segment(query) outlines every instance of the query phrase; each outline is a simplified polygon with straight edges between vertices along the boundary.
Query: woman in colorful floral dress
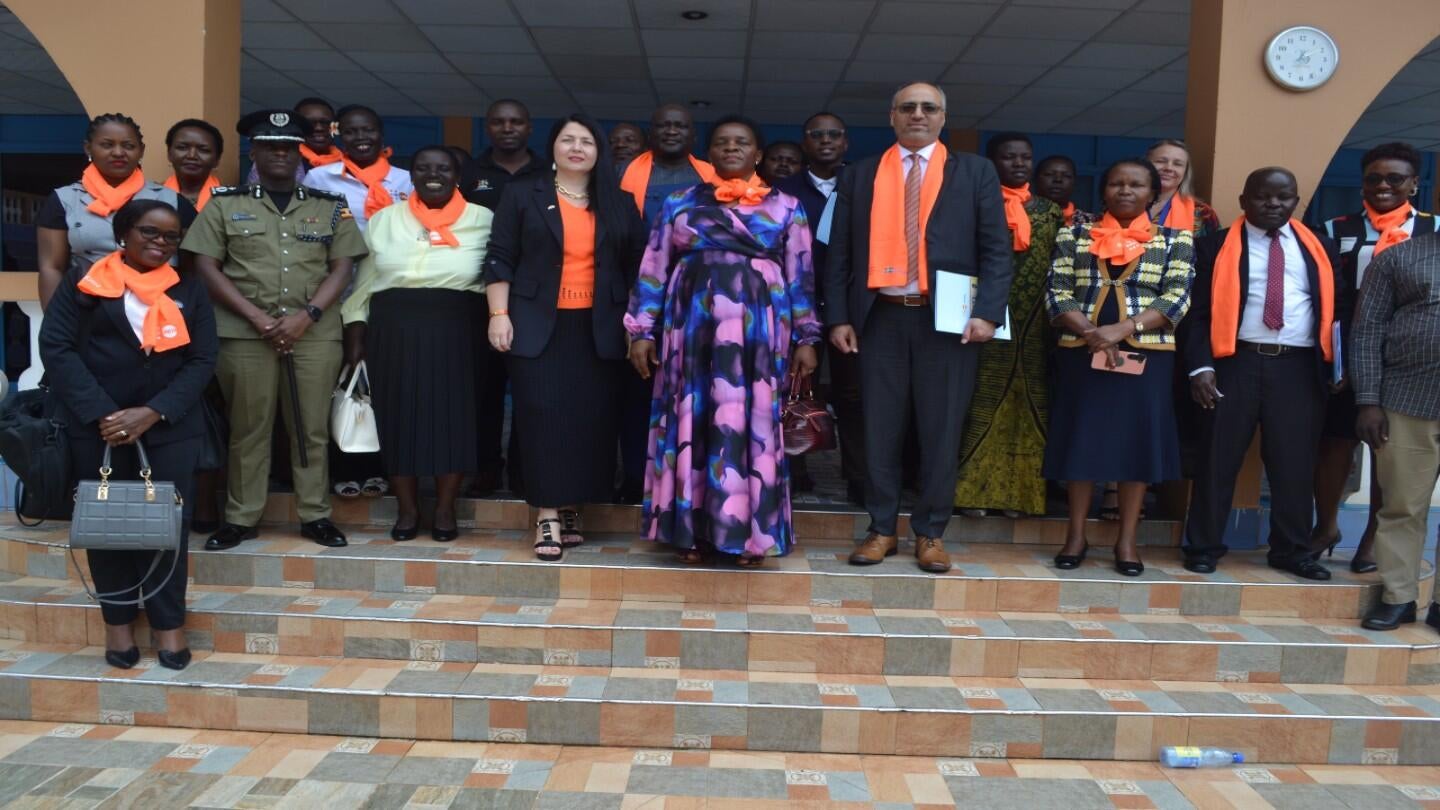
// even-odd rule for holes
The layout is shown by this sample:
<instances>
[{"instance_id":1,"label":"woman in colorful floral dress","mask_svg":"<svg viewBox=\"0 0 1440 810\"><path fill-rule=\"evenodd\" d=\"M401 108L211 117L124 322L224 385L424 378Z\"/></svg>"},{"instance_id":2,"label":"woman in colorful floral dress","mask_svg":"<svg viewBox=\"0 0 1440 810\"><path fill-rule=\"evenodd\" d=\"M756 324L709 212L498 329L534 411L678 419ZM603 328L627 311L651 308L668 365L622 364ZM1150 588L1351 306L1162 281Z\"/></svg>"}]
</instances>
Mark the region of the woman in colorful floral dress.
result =
<instances>
[{"instance_id":1,"label":"woman in colorful floral dress","mask_svg":"<svg viewBox=\"0 0 1440 810\"><path fill-rule=\"evenodd\" d=\"M779 416L793 375L813 374L821 328L815 309L810 231L798 200L768 187L754 175L763 146L757 125L733 115L718 121L712 130L708 158L718 174L716 181L675 193L667 199L652 233L625 321L633 340L629 358L643 377L654 375L642 534L675 547L684 563L701 563L712 549L735 557L742 566L759 566L766 557L786 554L793 545L789 479Z\"/></svg>"}]
</instances>

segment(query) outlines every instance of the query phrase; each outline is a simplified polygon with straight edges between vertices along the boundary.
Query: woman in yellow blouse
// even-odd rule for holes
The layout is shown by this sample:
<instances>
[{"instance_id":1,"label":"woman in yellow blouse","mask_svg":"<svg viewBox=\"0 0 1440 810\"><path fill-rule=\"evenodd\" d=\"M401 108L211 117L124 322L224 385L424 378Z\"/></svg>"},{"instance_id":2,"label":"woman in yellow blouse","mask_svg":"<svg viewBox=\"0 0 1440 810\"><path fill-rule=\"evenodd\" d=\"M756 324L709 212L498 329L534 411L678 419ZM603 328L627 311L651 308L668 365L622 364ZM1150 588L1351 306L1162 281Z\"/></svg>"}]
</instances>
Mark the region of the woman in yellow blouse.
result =
<instances>
[{"instance_id":1,"label":"woman in yellow blouse","mask_svg":"<svg viewBox=\"0 0 1440 810\"><path fill-rule=\"evenodd\" d=\"M365 236L371 251L358 268L354 291L343 307L346 364L351 368L366 359L383 458L399 510L391 535L398 542L418 536L418 476L431 475L436 478L437 502L430 535L437 541L451 541L458 535L455 503L464 475L476 473L475 448L477 421L474 392L478 367L475 355L484 303L480 268L490 233L492 214L487 208L467 203L457 189L461 168L455 156L443 146L428 146L414 154L410 177L415 194L374 213Z\"/></svg>"},{"instance_id":2,"label":"woman in yellow blouse","mask_svg":"<svg viewBox=\"0 0 1440 810\"><path fill-rule=\"evenodd\" d=\"M1188 309L1194 273L1192 232L1153 225L1146 212L1162 187L1155 166L1139 158L1119 161L1106 170L1102 187L1105 212L1101 220L1060 230L1056 240L1047 300L1053 325L1064 332L1056 356L1057 386L1043 468L1044 477L1069 483L1069 527L1065 545L1055 559L1058 569L1075 569L1083 562L1088 545L1085 530L1095 481L1119 481L1120 530L1115 548L1114 567L1122 575L1137 576L1144 571L1135 543L1146 484L1180 478L1179 442L1171 391L1175 345L1174 329Z\"/></svg>"}]
</instances>

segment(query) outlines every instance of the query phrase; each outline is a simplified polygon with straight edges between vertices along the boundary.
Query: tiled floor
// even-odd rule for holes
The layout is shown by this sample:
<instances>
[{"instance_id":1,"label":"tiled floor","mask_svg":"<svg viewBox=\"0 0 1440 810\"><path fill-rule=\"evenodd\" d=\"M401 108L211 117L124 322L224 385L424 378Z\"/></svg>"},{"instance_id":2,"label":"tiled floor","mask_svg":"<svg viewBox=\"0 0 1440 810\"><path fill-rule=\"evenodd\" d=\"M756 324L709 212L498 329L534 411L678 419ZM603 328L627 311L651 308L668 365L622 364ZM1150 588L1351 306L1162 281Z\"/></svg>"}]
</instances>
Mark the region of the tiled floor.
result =
<instances>
[{"instance_id":1,"label":"tiled floor","mask_svg":"<svg viewBox=\"0 0 1440 810\"><path fill-rule=\"evenodd\" d=\"M557 810L820 810L903 810L952 807L1088 810L1092 808L1282 808L1375 810L1440 806L1440 768L1253 765L1206 771L1174 771L1148 763L953 759L464 743L20 722L0 722L0 802L11 808L98 808L301 808L305 810L424 810L488 808L553 808Z\"/></svg>"}]
</instances>

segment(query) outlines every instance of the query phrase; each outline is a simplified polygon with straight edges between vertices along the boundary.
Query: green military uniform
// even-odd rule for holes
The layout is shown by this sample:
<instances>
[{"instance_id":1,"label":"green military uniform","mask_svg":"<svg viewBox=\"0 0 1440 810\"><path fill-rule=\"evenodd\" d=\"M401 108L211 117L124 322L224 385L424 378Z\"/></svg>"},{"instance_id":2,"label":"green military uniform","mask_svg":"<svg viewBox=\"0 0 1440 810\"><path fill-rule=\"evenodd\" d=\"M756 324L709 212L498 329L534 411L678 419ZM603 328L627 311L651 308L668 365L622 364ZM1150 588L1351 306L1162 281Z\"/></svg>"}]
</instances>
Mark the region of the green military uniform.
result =
<instances>
[{"instance_id":1,"label":"green military uniform","mask_svg":"<svg viewBox=\"0 0 1440 810\"><path fill-rule=\"evenodd\" d=\"M225 522L251 528L259 522L267 500L273 423L278 406L290 437L293 478L299 517L303 523L328 518L330 511L327 456L330 396L341 366L342 321L338 302L309 327L293 351L309 467L300 467L289 385L280 356L246 319L217 304L216 319L221 345L216 375L229 410L230 440ZM231 188L218 188L188 231L181 249L219 260L226 275L245 298L274 318L304 311L327 276L331 259L363 257L369 251L341 196L297 186L282 212L260 184Z\"/></svg>"}]
</instances>

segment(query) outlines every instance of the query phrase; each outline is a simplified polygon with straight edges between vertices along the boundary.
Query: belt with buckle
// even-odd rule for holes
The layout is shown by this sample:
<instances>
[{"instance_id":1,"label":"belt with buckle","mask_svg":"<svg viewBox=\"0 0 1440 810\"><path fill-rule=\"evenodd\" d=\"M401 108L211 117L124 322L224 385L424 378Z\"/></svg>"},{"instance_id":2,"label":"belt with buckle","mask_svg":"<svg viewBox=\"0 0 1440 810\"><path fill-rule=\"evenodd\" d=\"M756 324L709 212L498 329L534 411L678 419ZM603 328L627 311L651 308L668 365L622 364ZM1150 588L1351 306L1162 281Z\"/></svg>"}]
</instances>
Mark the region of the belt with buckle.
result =
<instances>
[{"instance_id":1,"label":"belt with buckle","mask_svg":"<svg viewBox=\"0 0 1440 810\"><path fill-rule=\"evenodd\" d=\"M1312 347L1287 346L1278 344L1256 343L1241 340L1237 342L1237 347L1258 353L1263 356L1275 357L1301 351L1307 351Z\"/></svg>"},{"instance_id":2,"label":"belt with buckle","mask_svg":"<svg viewBox=\"0 0 1440 810\"><path fill-rule=\"evenodd\" d=\"M892 304L908 307L919 307L927 305L929 301L928 295L924 294L889 295L890 294L877 293L877 300Z\"/></svg>"}]
</instances>

